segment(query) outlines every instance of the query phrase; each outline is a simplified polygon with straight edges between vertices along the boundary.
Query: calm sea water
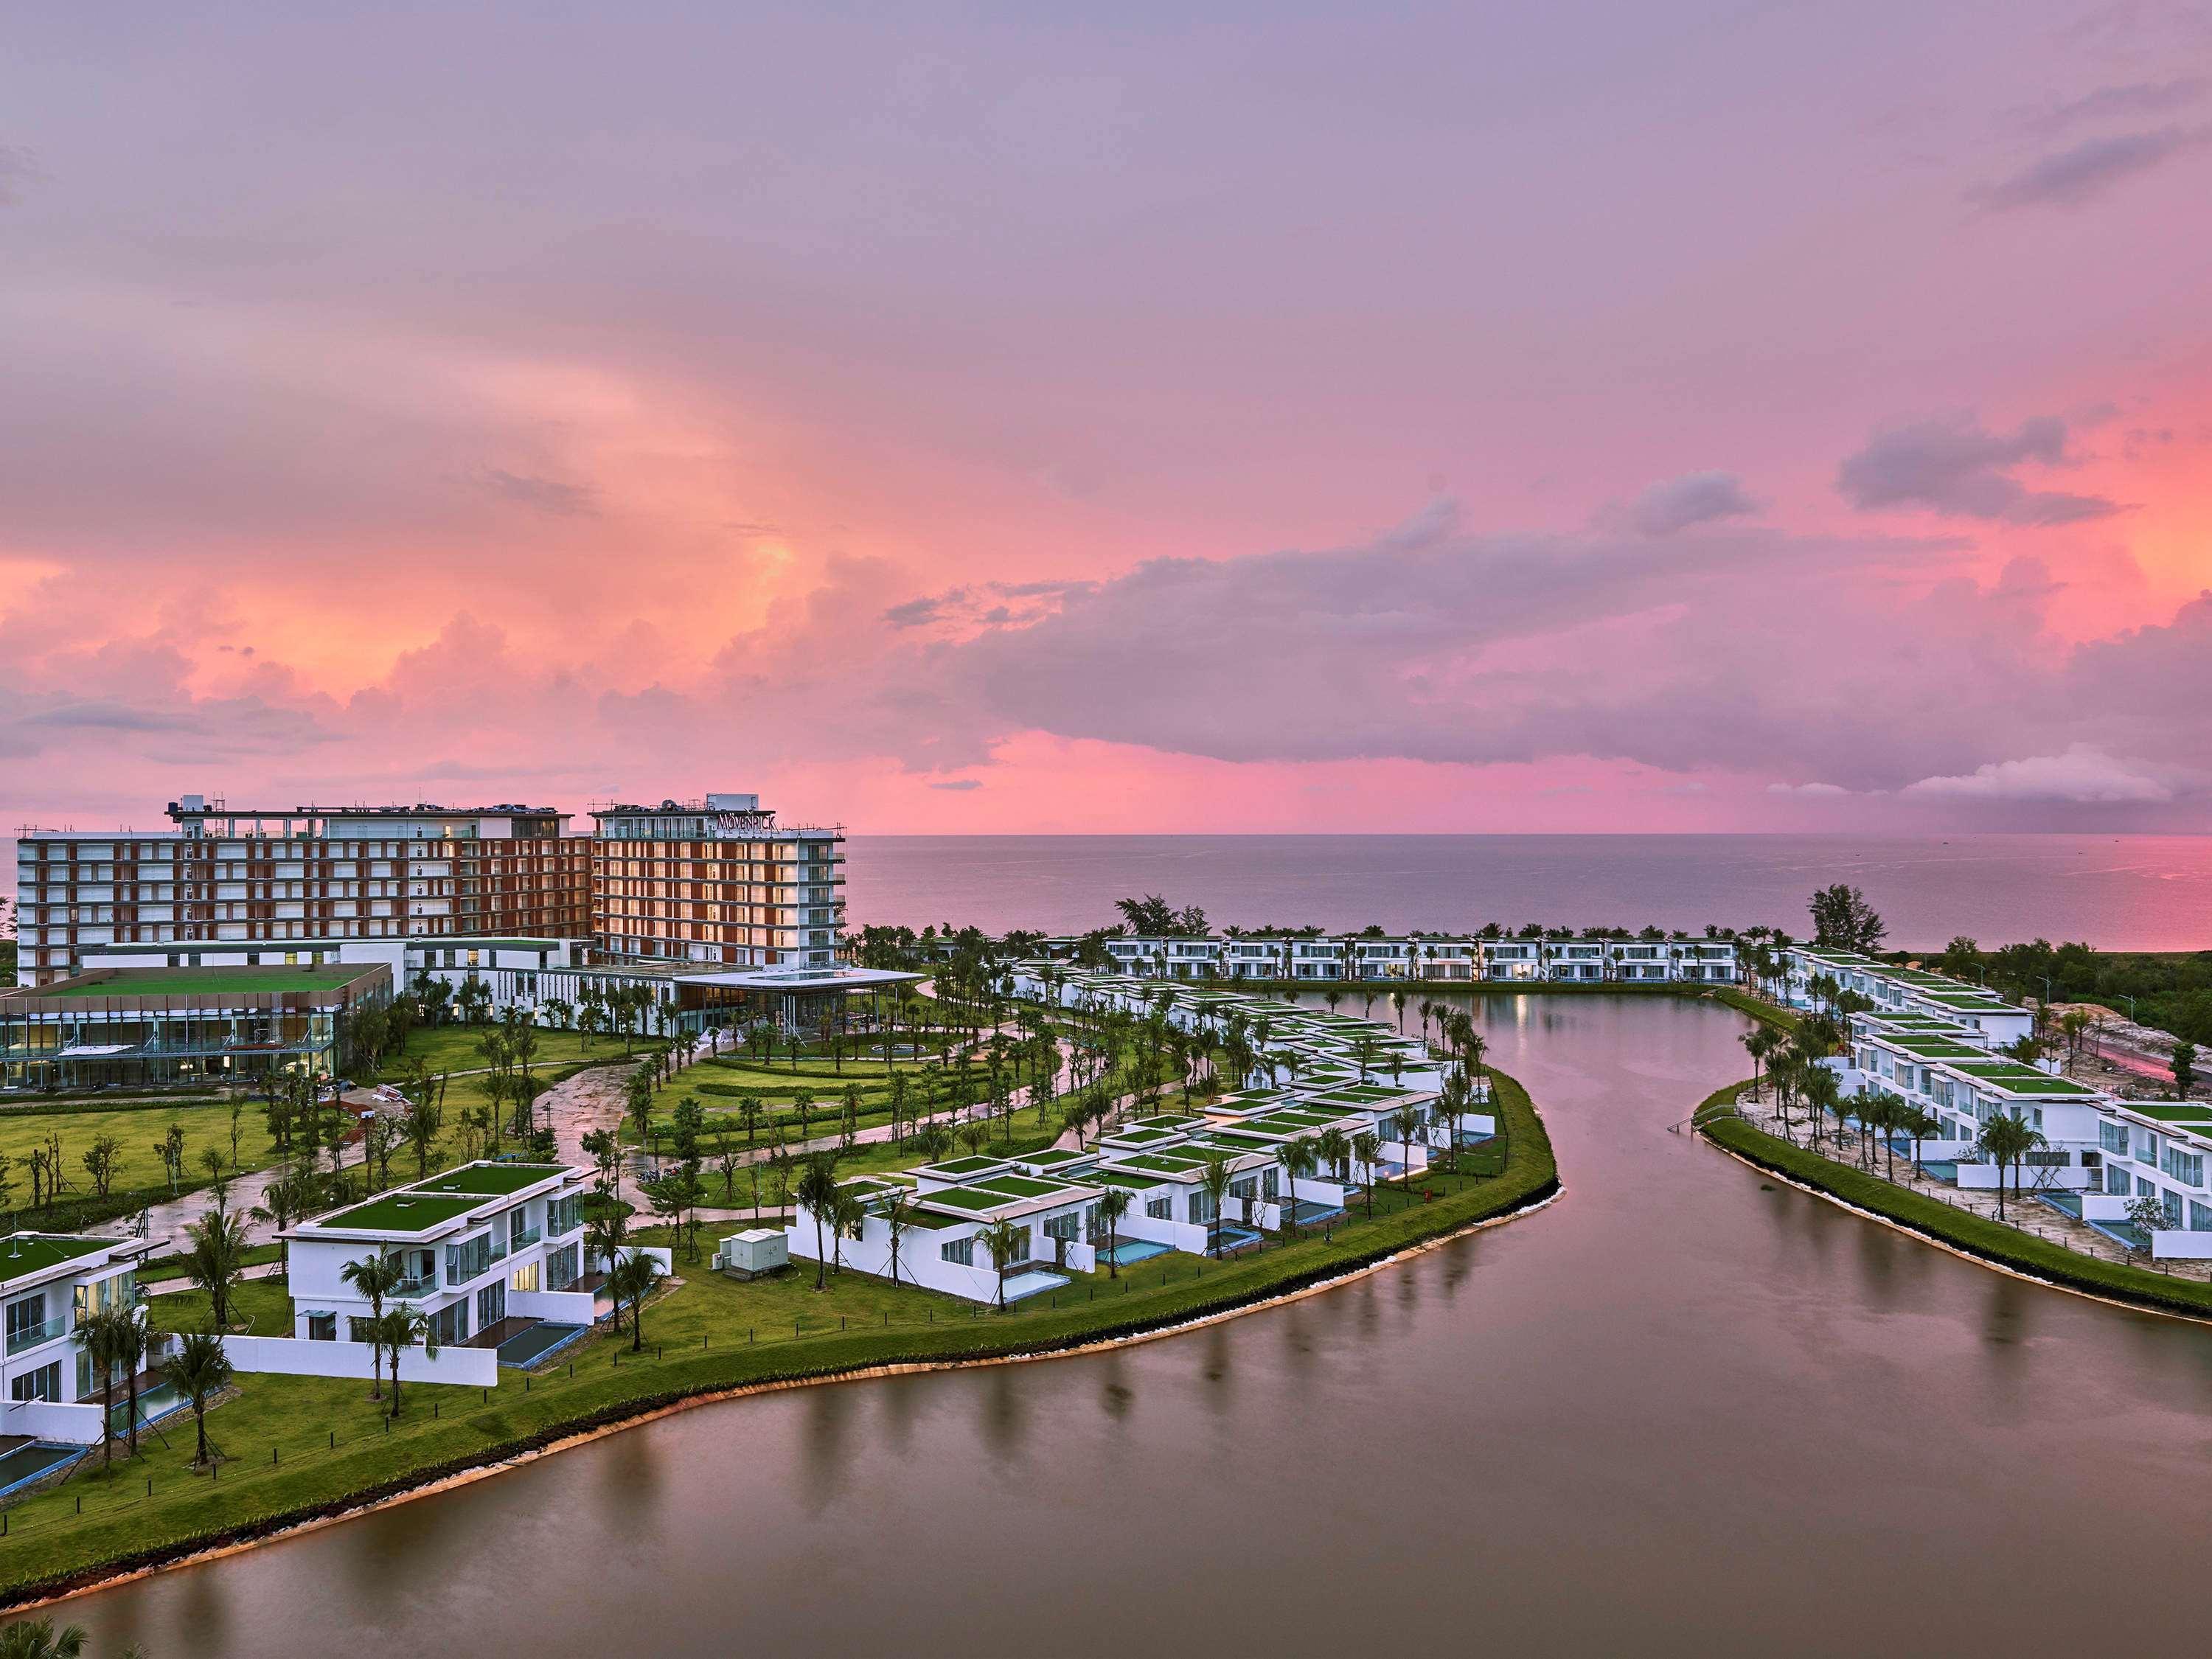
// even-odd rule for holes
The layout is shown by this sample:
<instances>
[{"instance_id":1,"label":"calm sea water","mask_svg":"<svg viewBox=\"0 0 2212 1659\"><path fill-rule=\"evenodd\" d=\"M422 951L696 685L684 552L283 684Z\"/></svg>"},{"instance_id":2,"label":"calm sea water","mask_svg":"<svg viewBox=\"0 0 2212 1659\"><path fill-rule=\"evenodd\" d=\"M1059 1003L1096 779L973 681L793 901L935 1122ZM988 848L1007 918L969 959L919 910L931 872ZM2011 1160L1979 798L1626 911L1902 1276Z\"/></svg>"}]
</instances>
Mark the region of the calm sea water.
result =
<instances>
[{"instance_id":1,"label":"calm sea water","mask_svg":"<svg viewBox=\"0 0 2212 1659\"><path fill-rule=\"evenodd\" d=\"M1807 933L1806 898L1815 887L1842 879L1861 886L1889 923L1893 946L1934 947L1962 933L1989 946L2024 939L2081 939L2105 949L2212 949L2212 836L1996 836L1887 839L1790 836L854 836L849 848L850 919L861 923L946 924L1073 933L1115 921L1115 899L1149 892L1203 907L1212 924L1467 931L1487 922L1682 927L1765 923Z\"/></svg>"},{"instance_id":2,"label":"calm sea water","mask_svg":"<svg viewBox=\"0 0 2212 1659\"><path fill-rule=\"evenodd\" d=\"M1449 1655L1960 1655L2202 1652L2206 1425L2212 1412L2212 1336L2202 1327L2111 1308L1992 1273L1761 1176L1665 1127L1743 1066L1741 1016L1702 1001L1486 998L1479 1010L1493 1060L1526 1079L1552 1125L1566 1192L1553 1207L1323 1295L1170 1340L1082 1358L797 1390L692 1411L442 1495L68 1605L103 1656L136 1639L159 1659L319 1659L319 1656L815 1656Z\"/></svg>"}]
</instances>

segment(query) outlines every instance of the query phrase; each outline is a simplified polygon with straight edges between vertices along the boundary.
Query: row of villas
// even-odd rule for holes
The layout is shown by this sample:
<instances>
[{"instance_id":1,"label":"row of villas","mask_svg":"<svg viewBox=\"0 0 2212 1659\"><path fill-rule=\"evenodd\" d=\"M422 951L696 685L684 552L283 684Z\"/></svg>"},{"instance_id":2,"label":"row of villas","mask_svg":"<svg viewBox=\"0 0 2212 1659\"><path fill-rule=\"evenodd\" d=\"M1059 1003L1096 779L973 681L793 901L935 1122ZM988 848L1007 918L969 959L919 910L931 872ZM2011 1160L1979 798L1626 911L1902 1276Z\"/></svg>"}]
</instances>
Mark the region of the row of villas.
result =
<instances>
[{"instance_id":1,"label":"row of villas","mask_svg":"<svg viewBox=\"0 0 2212 1659\"><path fill-rule=\"evenodd\" d=\"M2133 1249L2148 1246L2154 1259L2212 1260L2212 1104L2192 1101L2124 1101L2059 1073L2057 1060L2024 1061L2002 1052L2033 1031L2033 1015L1984 989L1923 970L1879 963L1856 953L1803 945L1785 952L1787 999L1808 1009L1827 1001L1816 981L1873 1004L1850 1015L1848 1051L1830 1060L1847 1096L1878 1091L1893 1093L1928 1113L1937 1129L1914 1147L1934 1174L1964 1188L1996 1187L1996 1166L1977 1160L1981 1127L1999 1114L2018 1116L2045 1137L2045 1146L2027 1154L2018 1174L2021 1186L2053 1210L2080 1220ZM2162 1224L2143 1227L2136 1223L2146 1200Z\"/></svg>"},{"instance_id":2,"label":"row of villas","mask_svg":"<svg viewBox=\"0 0 2212 1659\"><path fill-rule=\"evenodd\" d=\"M1741 977L1736 944L1723 939L1498 939L1412 936L1377 938L1343 935L1313 937L1109 937L1102 942L1121 972L1145 978L1356 982L1396 981L1694 982L1734 985ZM1056 956L1070 953L1080 941L1069 939L1048 941L1047 950Z\"/></svg>"},{"instance_id":3,"label":"row of villas","mask_svg":"<svg viewBox=\"0 0 2212 1659\"><path fill-rule=\"evenodd\" d=\"M1422 1043L1376 1022L1293 1007L1224 989L1176 991L1162 1009L1156 985L1133 976L1063 970L1047 962L1027 962L1013 969L1015 995L1075 1006L1159 1013L1182 1030L1220 1033L1236 1021L1254 1038L1255 1064L1243 1085L1193 1111L1132 1121L1089 1147L995 1157L987 1152L891 1176L860 1178L842 1189L857 1202L859 1220L843 1231L802 1207L784 1235L789 1255L817 1262L826 1255L863 1273L902 1279L975 1301L1016 1300L1065 1287L1073 1273L1094 1271L1109 1250L1124 1267L1172 1250L1194 1254L1239 1249L1282 1224L1289 1204L1299 1225L1321 1224L1340 1212L1364 1183L1418 1176L1447 1144L1474 1145L1496 1133L1490 1111L1467 1109L1453 1122L1441 1104L1445 1067ZM1291 1180L1283 1148L1315 1142L1313 1170ZM1215 1159L1225 1163L1230 1186L1218 1209L1203 1178ZM1127 1211L1110 1226L1100 1213L1104 1194L1117 1189L1129 1194ZM1001 1224L1012 1228L1013 1249L1002 1263L989 1253L988 1237ZM1349 1152L1358 1136L1372 1133L1378 1146L1370 1168ZM1469 1105L1486 1105L1486 1085L1480 1085ZM1346 1151L1323 1158L1340 1137Z\"/></svg>"},{"instance_id":4,"label":"row of villas","mask_svg":"<svg viewBox=\"0 0 2212 1659\"><path fill-rule=\"evenodd\" d=\"M425 1315L440 1347L434 1358L423 1344L402 1356L402 1379L483 1387L495 1382L499 1366L536 1364L613 1311L602 1298L608 1262L592 1258L583 1233L586 1173L567 1166L483 1160L461 1166L286 1229L293 1331L286 1337L224 1336L224 1352L239 1372L366 1378L376 1353L369 1328L376 1305L346 1273L349 1266L380 1256L393 1262L398 1276L382 1305L408 1304ZM0 1490L9 1485L10 1457L39 1476L103 1437L102 1381L77 1334L86 1314L138 1300L137 1262L152 1246L140 1241L19 1233L0 1242L0 1307L6 1326L0 1382ZM172 1338L157 1334L138 1378L142 1418L155 1420L184 1404L157 1374ZM118 1376L113 1427L120 1432L125 1389ZM647 1249L666 1268L669 1252Z\"/></svg>"}]
</instances>

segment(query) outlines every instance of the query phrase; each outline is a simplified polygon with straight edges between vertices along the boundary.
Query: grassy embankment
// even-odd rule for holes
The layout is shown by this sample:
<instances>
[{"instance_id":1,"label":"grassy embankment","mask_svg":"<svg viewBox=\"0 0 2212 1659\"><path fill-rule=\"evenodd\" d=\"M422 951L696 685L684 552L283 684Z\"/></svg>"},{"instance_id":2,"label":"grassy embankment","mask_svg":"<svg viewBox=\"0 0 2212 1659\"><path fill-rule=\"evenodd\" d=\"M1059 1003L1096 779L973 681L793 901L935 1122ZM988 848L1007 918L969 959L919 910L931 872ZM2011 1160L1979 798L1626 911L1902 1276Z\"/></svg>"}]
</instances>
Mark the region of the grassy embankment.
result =
<instances>
[{"instance_id":1,"label":"grassy embankment","mask_svg":"<svg viewBox=\"0 0 2212 1659\"><path fill-rule=\"evenodd\" d=\"M678 1256L678 1284L647 1304L643 1352L629 1352L629 1337L599 1331L537 1376L507 1371L491 1390L409 1385L402 1417L387 1419L359 1381L248 1376L208 1424L228 1458L216 1478L191 1472L189 1417L166 1424L167 1441L146 1436L139 1458L104 1476L96 1468L9 1508L0 1561L0 1598L13 1601L291 1525L686 1400L757 1382L831 1377L886 1364L948 1362L1062 1349L1175 1324L1286 1293L1546 1197L1557 1188L1553 1149L1524 1090L1501 1075L1497 1091L1505 1144L1480 1173L1425 1178L1418 1193L1386 1192L1371 1218L1359 1209L1336 1228L1224 1262L1171 1255L1112 1278L1099 1273L1002 1315L945 1297L844 1272L815 1293L811 1269L742 1285ZM198 1304L163 1297L164 1321L192 1317Z\"/></svg>"},{"instance_id":2,"label":"grassy embankment","mask_svg":"<svg viewBox=\"0 0 2212 1659\"><path fill-rule=\"evenodd\" d=\"M1839 1162L1763 1131L1736 1114L1735 1100L1750 1085L1747 1079L1717 1091L1698 1107L1692 1120L1698 1133L1754 1164L1987 1261L2065 1286L2153 1309L2212 1317L2212 1285L2083 1255L2052 1241L1904 1187L1847 1163ZM1796 1022L1790 1012L1759 1004L1741 1011L1778 1024Z\"/></svg>"}]
</instances>

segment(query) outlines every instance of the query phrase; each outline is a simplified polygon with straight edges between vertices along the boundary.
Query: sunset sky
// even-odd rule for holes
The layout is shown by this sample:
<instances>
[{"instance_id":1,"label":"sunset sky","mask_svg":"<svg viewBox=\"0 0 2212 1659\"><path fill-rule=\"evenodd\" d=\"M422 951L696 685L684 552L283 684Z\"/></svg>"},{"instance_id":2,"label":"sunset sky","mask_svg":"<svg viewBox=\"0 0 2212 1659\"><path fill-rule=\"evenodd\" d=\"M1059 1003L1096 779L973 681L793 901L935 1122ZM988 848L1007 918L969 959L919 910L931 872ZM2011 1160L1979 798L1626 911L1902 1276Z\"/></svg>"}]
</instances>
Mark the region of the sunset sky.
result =
<instances>
[{"instance_id":1,"label":"sunset sky","mask_svg":"<svg viewBox=\"0 0 2212 1659\"><path fill-rule=\"evenodd\" d=\"M15 824L148 827L185 790L249 804L636 799L755 788L790 815L872 831L1838 830L2212 828L2212 15L2158 4L1278 4L1231 6L46 6L15 14L0 76L0 793Z\"/></svg>"}]
</instances>

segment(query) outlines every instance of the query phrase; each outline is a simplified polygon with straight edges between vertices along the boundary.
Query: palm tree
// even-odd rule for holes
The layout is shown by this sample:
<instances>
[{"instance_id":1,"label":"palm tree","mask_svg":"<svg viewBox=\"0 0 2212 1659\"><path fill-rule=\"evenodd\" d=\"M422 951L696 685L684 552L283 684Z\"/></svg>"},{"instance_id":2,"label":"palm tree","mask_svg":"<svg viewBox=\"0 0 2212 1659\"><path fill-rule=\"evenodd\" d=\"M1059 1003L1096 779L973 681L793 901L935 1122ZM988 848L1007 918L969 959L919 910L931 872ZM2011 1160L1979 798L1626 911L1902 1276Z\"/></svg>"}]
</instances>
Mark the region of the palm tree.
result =
<instances>
[{"instance_id":1,"label":"palm tree","mask_svg":"<svg viewBox=\"0 0 2212 1659\"><path fill-rule=\"evenodd\" d=\"M1346 1173L1345 1166L1350 1146L1346 1133L1340 1126L1331 1126L1321 1132L1314 1142L1317 1167L1328 1170L1328 1179L1340 1183Z\"/></svg>"},{"instance_id":2,"label":"palm tree","mask_svg":"<svg viewBox=\"0 0 2212 1659\"><path fill-rule=\"evenodd\" d=\"M1907 1102L1903 1104L1896 1127L1911 1139L1913 1173L1917 1178L1921 1174L1921 1143L1923 1139L1935 1136L1942 1127L1940 1119L1929 1110Z\"/></svg>"},{"instance_id":3,"label":"palm tree","mask_svg":"<svg viewBox=\"0 0 2212 1659\"><path fill-rule=\"evenodd\" d=\"M2048 1145L2045 1133L2031 1127L2026 1118L2017 1113L1996 1113L1983 1125L1977 1139L1977 1147L1996 1164L1999 1176L1997 1186L2001 1220L2005 1218L2005 1170L2009 1164L2014 1169L2014 1189L2017 1197L2018 1166L2027 1155Z\"/></svg>"},{"instance_id":4,"label":"palm tree","mask_svg":"<svg viewBox=\"0 0 2212 1659\"><path fill-rule=\"evenodd\" d=\"M1283 1231L1295 1234L1297 1202L1296 1182L1300 1175L1310 1176L1314 1173L1316 1159L1316 1146L1312 1139L1303 1137L1278 1144L1275 1152L1276 1162L1284 1174L1287 1195L1279 1219Z\"/></svg>"},{"instance_id":5,"label":"palm tree","mask_svg":"<svg viewBox=\"0 0 2212 1659\"><path fill-rule=\"evenodd\" d=\"M1391 1115L1391 1122L1406 1150L1405 1164L1405 1176L1409 1194L1411 1187L1413 1138L1421 1127L1421 1118L1418 1109L1409 1103L1397 1108Z\"/></svg>"},{"instance_id":6,"label":"palm tree","mask_svg":"<svg viewBox=\"0 0 2212 1659\"><path fill-rule=\"evenodd\" d=\"M426 1102L419 1101L411 1104L403 1121L404 1136L417 1160L418 1180L427 1178L429 1160L442 1125L442 1109Z\"/></svg>"},{"instance_id":7,"label":"palm tree","mask_svg":"<svg viewBox=\"0 0 2212 1659\"><path fill-rule=\"evenodd\" d=\"M608 1276L607 1286L618 1310L626 1302L629 1307L633 1337L632 1350L638 1352L642 1347L641 1305L662 1274L658 1261L641 1249L635 1249L617 1262Z\"/></svg>"},{"instance_id":8,"label":"palm tree","mask_svg":"<svg viewBox=\"0 0 2212 1659\"><path fill-rule=\"evenodd\" d=\"M70 1624L57 1633L51 1617L20 1620L0 1630L0 1659L82 1659L88 1634L82 1626Z\"/></svg>"},{"instance_id":9,"label":"palm tree","mask_svg":"<svg viewBox=\"0 0 2212 1659\"><path fill-rule=\"evenodd\" d=\"M114 1336L116 1361L122 1366L126 1380L126 1437L131 1456L138 1452L138 1371L146 1354L149 1339L143 1307L136 1304L118 1304L114 1311L118 1316Z\"/></svg>"},{"instance_id":10,"label":"palm tree","mask_svg":"<svg viewBox=\"0 0 2212 1659\"><path fill-rule=\"evenodd\" d=\"M1759 1091L1762 1068L1765 1060L1782 1041L1780 1034L1772 1028L1762 1024L1742 1035L1739 1039L1754 1062L1754 1075L1752 1091L1755 1098Z\"/></svg>"},{"instance_id":11,"label":"palm tree","mask_svg":"<svg viewBox=\"0 0 2212 1659\"><path fill-rule=\"evenodd\" d=\"M87 1360L98 1374L102 1395L102 1441L103 1467L112 1467L112 1416L115 1374L128 1340L123 1329L125 1311L117 1305L80 1312L75 1332Z\"/></svg>"},{"instance_id":12,"label":"palm tree","mask_svg":"<svg viewBox=\"0 0 2212 1659\"><path fill-rule=\"evenodd\" d=\"M402 1411L400 1367L404 1353L419 1341L424 1346L427 1358L435 1359L440 1347L435 1324L418 1306L402 1301L375 1321L381 1344L387 1356L391 1379L391 1416L396 1419Z\"/></svg>"},{"instance_id":13,"label":"palm tree","mask_svg":"<svg viewBox=\"0 0 2212 1659\"><path fill-rule=\"evenodd\" d=\"M372 1400L381 1400L380 1364L382 1355L382 1319L384 1302L405 1275L399 1257L378 1252L361 1260L349 1262L341 1268L340 1278L372 1306L368 1323L372 1349Z\"/></svg>"},{"instance_id":14,"label":"palm tree","mask_svg":"<svg viewBox=\"0 0 2212 1659\"><path fill-rule=\"evenodd\" d=\"M246 1243L247 1218L243 1215L231 1216L220 1207L205 1212L199 1221L187 1224L186 1236L190 1244L183 1262L187 1275L198 1287L209 1293L213 1319L219 1328L228 1324L229 1299L240 1272Z\"/></svg>"},{"instance_id":15,"label":"palm tree","mask_svg":"<svg viewBox=\"0 0 2212 1659\"><path fill-rule=\"evenodd\" d=\"M1377 1135L1371 1130L1361 1130L1352 1138L1351 1152L1366 1173L1363 1185L1367 1212L1370 1218L1373 1216L1376 1165L1381 1143Z\"/></svg>"},{"instance_id":16,"label":"palm tree","mask_svg":"<svg viewBox=\"0 0 2212 1659\"><path fill-rule=\"evenodd\" d=\"M812 1213L817 1237L817 1273L816 1291L826 1290L828 1245L824 1234L824 1220L834 1221L840 1192L835 1173L836 1159L835 1153L821 1153L806 1158L802 1175L793 1191L799 1204Z\"/></svg>"},{"instance_id":17,"label":"palm tree","mask_svg":"<svg viewBox=\"0 0 2212 1659\"><path fill-rule=\"evenodd\" d=\"M1800 1061L1802 1068L1798 1074L1798 1087L1807 1104L1811 1145L1816 1151L1820 1145L1823 1114L1838 1103L1840 1083L1835 1070L1814 1061Z\"/></svg>"},{"instance_id":18,"label":"palm tree","mask_svg":"<svg viewBox=\"0 0 2212 1659\"><path fill-rule=\"evenodd\" d=\"M1208 1253L1218 1257L1219 1252L1219 1232L1223 1207L1231 1183L1231 1159L1227 1153L1217 1151L1206 1152L1200 1180L1200 1188L1208 1199L1211 1213L1208 1218Z\"/></svg>"},{"instance_id":19,"label":"palm tree","mask_svg":"<svg viewBox=\"0 0 2212 1659\"><path fill-rule=\"evenodd\" d=\"M983 1229L978 1236L991 1256L997 1276L997 1302L1001 1311L1005 1307L1005 1285L1006 1270L1025 1248L1028 1236L1026 1230L1003 1219Z\"/></svg>"},{"instance_id":20,"label":"palm tree","mask_svg":"<svg viewBox=\"0 0 2212 1659\"><path fill-rule=\"evenodd\" d=\"M1103 1191L1096 1206L1098 1216L1105 1224L1109 1239L1108 1261L1110 1278L1118 1278L1118 1222L1132 1206L1133 1195L1127 1188L1109 1186Z\"/></svg>"},{"instance_id":21,"label":"palm tree","mask_svg":"<svg viewBox=\"0 0 2212 1659\"><path fill-rule=\"evenodd\" d=\"M891 1282L896 1286L899 1282L900 1254L902 1234L912 1224L915 1206L913 1194L902 1188L891 1191L884 1200L879 1212L886 1223L889 1232L890 1264Z\"/></svg>"},{"instance_id":22,"label":"palm tree","mask_svg":"<svg viewBox=\"0 0 2212 1659\"><path fill-rule=\"evenodd\" d=\"M204 1467L211 1462L204 1421L208 1400L228 1384L234 1370L223 1351L222 1339L212 1331L185 1334L162 1367L163 1379L190 1401L194 1414L197 1442L195 1465Z\"/></svg>"}]
</instances>

